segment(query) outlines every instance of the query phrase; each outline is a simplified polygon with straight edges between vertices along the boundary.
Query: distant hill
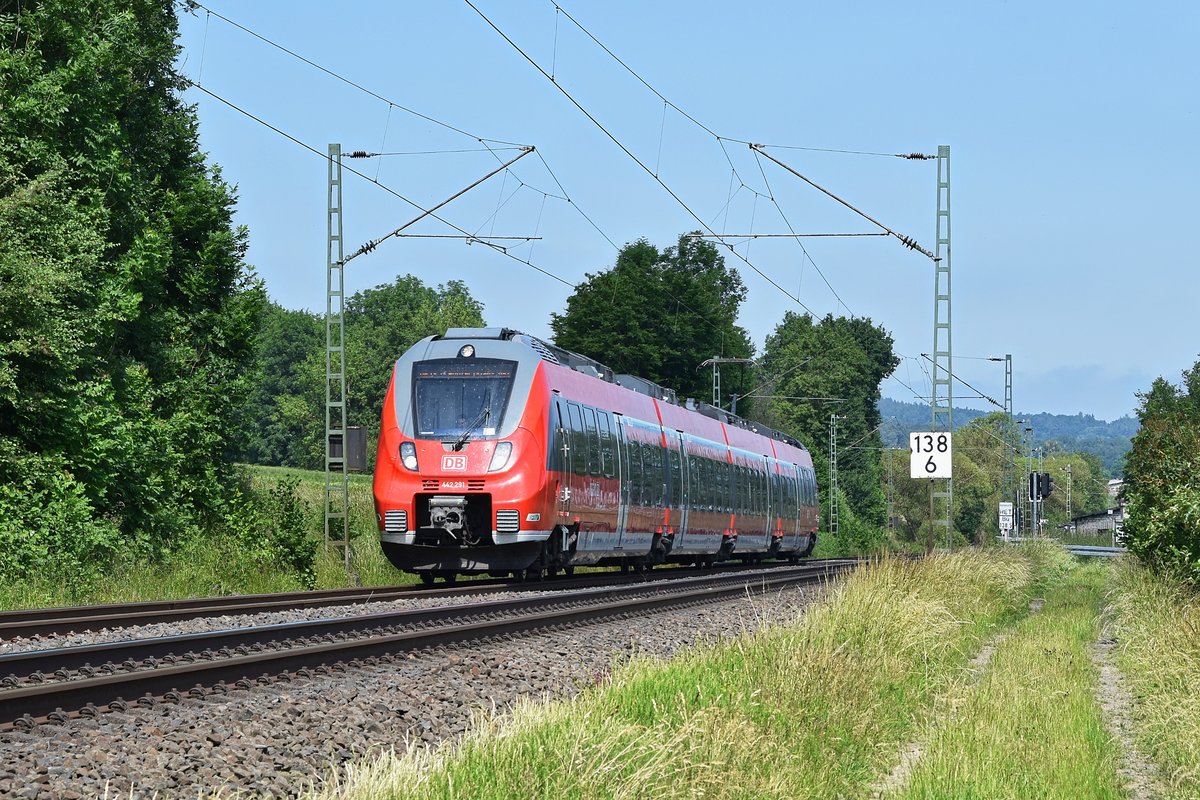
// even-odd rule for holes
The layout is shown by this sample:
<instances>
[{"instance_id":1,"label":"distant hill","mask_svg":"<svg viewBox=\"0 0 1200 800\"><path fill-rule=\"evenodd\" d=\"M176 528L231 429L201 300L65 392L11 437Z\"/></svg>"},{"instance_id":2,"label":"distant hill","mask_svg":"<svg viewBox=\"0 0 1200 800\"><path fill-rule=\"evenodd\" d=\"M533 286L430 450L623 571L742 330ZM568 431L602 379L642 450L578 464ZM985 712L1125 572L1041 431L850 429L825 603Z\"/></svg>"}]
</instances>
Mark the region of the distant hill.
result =
<instances>
[{"instance_id":1,"label":"distant hill","mask_svg":"<svg viewBox=\"0 0 1200 800\"><path fill-rule=\"evenodd\" d=\"M1018 413L1016 417L1032 420L1034 442L1039 445L1055 441L1066 450L1092 453L1099 457L1110 474L1119 476L1123 468L1124 458L1131 446L1131 439L1140 427L1137 418L1126 416L1112 422L1101 421L1089 414L1065 415L1042 413L1032 414ZM884 421L881 432L885 446L907 447L909 432L929 429L931 418L930 406L926 404L912 403L883 398L877 405ZM977 409L954 407L953 412L954 428L959 428L988 413Z\"/></svg>"}]
</instances>

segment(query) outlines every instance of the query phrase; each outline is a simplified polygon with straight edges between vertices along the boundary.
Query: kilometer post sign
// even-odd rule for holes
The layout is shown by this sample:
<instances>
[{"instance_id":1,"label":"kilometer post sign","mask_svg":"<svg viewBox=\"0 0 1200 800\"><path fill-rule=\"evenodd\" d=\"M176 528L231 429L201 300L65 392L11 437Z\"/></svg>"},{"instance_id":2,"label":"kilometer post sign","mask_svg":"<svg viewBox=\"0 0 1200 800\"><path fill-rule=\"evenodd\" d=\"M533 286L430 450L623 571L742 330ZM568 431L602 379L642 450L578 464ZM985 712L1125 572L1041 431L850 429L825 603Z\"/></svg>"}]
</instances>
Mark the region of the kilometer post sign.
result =
<instances>
[{"instance_id":1,"label":"kilometer post sign","mask_svg":"<svg viewBox=\"0 0 1200 800\"><path fill-rule=\"evenodd\" d=\"M912 478L949 479L952 475L952 438L950 432L912 432L910 436L910 474Z\"/></svg>"}]
</instances>

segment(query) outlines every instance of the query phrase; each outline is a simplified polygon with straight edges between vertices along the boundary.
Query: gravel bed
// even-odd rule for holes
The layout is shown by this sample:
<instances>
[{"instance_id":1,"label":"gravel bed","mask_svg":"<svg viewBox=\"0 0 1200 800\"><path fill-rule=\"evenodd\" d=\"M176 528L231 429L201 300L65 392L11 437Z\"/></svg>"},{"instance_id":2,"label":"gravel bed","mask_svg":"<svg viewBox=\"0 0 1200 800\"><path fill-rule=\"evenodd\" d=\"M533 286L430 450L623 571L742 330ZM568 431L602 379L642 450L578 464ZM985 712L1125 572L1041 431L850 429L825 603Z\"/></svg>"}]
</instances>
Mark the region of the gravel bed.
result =
<instances>
[{"instance_id":1,"label":"gravel bed","mask_svg":"<svg viewBox=\"0 0 1200 800\"><path fill-rule=\"evenodd\" d=\"M532 597L553 592L530 592L526 591L455 597L434 597L360 603L349 605L314 607L262 613L237 615L225 615L92 631L25 638L19 637L0 641L0 654L165 636L208 632L257 626L374 614L422 608L429 608L478 602L500 601L524 597Z\"/></svg>"},{"instance_id":2,"label":"gravel bed","mask_svg":"<svg viewBox=\"0 0 1200 800\"><path fill-rule=\"evenodd\" d=\"M392 661L335 674L164 706L103 714L98 719L43 726L29 733L0 733L0 798L142 798L207 797L211 794L292 797L310 788L348 761L378 750L436 743L462 735L477 709L507 708L518 698L570 697L605 677L615 660L636 652L664 658L692 645L734 635L770 622L792 619L821 590L804 588L706 606L663 612L645 620L627 620L486 644L449 647L404 655Z\"/></svg>"}]
</instances>

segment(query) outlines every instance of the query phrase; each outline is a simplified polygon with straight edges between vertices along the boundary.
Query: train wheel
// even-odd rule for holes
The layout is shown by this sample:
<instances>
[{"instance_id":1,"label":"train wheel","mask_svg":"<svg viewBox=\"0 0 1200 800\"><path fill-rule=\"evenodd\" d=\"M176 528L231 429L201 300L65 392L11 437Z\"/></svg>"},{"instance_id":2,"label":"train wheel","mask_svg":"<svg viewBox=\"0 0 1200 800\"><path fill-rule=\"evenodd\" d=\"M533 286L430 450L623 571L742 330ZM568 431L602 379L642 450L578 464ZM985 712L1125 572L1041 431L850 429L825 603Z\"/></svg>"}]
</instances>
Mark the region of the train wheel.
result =
<instances>
[{"instance_id":1,"label":"train wheel","mask_svg":"<svg viewBox=\"0 0 1200 800\"><path fill-rule=\"evenodd\" d=\"M456 583L457 579L457 573L453 572L447 572L442 575L444 581L446 585L451 585Z\"/></svg>"},{"instance_id":2,"label":"train wheel","mask_svg":"<svg viewBox=\"0 0 1200 800\"><path fill-rule=\"evenodd\" d=\"M430 586L434 585L435 577L434 573L427 571L418 573L421 581L423 585Z\"/></svg>"},{"instance_id":3,"label":"train wheel","mask_svg":"<svg viewBox=\"0 0 1200 800\"><path fill-rule=\"evenodd\" d=\"M575 566L565 566L563 569L564 574L568 577L573 576L575 572Z\"/></svg>"}]
</instances>

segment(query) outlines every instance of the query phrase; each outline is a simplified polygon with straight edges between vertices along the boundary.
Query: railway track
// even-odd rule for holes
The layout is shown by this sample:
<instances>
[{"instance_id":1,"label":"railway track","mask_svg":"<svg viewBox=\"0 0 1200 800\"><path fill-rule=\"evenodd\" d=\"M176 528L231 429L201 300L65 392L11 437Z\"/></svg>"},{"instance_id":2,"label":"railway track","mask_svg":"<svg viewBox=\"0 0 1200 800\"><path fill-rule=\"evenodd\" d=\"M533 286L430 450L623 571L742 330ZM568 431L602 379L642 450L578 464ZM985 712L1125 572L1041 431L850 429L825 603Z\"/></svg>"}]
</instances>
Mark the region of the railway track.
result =
<instances>
[{"instance_id":1,"label":"railway track","mask_svg":"<svg viewBox=\"0 0 1200 800\"><path fill-rule=\"evenodd\" d=\"M0 612L0 641L22 638L44 637L68 633L222 616L252 614L301 609L331 607L389 601L438 597L465 597L515 591L571 590L612 584L665 580L711 573L686 567L668 567L643 573L625 574L612 572L596 573L531 582L516 582L505 579L476 580L434 587L397 586L324 590L300 592L136 602L132 603L6 611ZM756 568L738 563L714 566L715 572L736 572ZM825 563L820 560L808 560L809 564Z\"/></svg>"},{"instance_id":2,"label":"railway track","mask_svg":"<svg viewBox=\"0 0 1200 800\"><path fill-rule=\"evenodd\" d=\"M598 588L584 588L554 594L273 625L0 655L0 708L0 730L30 729L42 722L64 722L70 718L197 697L335 671L434 646L514 636L531 631L597 623L654 611L711 602L750 591L761 592L823 581L856 565L851 559L745 574L739 571Z\"/></svg>"}]
</instances>

